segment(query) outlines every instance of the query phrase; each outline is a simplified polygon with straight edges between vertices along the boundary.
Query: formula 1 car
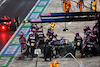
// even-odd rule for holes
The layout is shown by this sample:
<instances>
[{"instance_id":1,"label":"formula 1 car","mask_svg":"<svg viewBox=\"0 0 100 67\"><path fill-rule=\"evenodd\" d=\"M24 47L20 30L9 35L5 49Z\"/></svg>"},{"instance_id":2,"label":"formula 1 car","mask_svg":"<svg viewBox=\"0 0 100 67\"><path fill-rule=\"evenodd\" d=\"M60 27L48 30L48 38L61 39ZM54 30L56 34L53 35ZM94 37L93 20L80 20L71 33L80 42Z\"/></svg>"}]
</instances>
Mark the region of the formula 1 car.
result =
<instances>
[{"instance_id":1,"label":"formula 1 car","mask_svg":"<svg viewBox=\"0 0 100 67\"><path fill-rule=\"evenodd\" d=\"M11 18L7 16L3 16L3 18L0 18L0 31L10 31L8 30L12 31L16 31L18 25L15 19L16 18Z\"/></svg>"}]
</instances>

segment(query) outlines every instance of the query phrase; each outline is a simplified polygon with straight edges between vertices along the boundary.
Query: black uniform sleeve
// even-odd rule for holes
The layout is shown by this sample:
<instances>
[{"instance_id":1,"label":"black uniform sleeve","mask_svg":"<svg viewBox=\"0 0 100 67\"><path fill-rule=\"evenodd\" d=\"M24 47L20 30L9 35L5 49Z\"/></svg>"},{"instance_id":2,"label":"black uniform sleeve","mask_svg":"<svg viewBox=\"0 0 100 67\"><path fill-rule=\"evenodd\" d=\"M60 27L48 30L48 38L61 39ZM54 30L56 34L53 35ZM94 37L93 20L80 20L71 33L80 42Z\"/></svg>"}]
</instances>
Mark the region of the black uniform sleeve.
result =
<instances>
[{"instance_id":1,"label":"black uniform sleeve","mask_svg":"<svg viewBox=\"0 0 100 67\"><path fill-rule=\"evenodd\" d=\"M75 41L77 41L76 36L74 40Z\"/></svg>"}]
</instances>

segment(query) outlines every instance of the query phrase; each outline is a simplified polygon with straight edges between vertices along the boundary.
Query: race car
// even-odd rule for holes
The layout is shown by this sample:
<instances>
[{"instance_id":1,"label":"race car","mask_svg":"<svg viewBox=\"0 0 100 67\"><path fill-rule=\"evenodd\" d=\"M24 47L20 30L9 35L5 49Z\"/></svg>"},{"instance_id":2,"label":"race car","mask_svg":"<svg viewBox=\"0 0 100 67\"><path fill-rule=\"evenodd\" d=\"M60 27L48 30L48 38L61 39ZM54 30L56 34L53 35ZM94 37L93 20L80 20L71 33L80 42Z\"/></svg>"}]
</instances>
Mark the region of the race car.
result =
<instances>
[{"instance_id":1,"label":"race car","mask_svg":"<svg viewBox=\"0 0 100 67\"><path fill-rule=\"evenodd\" d=\"M0 31L10 31L8 30L12 31L16 31L17 27L18 27L18 23L16 22L15 18L11 18L7 16L2 16L4 17L0 19Z\"/></svg>"}]
</instances>

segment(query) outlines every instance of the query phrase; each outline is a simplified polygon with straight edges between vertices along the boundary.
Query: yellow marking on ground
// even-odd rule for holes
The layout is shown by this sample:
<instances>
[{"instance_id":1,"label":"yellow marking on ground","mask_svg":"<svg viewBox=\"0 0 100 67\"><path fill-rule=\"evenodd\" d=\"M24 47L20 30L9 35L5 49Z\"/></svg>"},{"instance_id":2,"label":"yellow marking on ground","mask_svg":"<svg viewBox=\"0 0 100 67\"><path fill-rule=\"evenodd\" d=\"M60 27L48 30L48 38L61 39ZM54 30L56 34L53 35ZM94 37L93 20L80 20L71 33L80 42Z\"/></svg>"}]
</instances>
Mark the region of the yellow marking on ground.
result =
<instances>
[{"instance_id":1,"label":"yellow marking on ground","mask_svg":"<svg viewBox=\"0 0 100 67\"><path fill-rule=\"evenodd\" d=\"M86 60L77 56L81 55L81 53L80 53L75 57L78 59L79 59Z\"/></svg>"}]
</instances>

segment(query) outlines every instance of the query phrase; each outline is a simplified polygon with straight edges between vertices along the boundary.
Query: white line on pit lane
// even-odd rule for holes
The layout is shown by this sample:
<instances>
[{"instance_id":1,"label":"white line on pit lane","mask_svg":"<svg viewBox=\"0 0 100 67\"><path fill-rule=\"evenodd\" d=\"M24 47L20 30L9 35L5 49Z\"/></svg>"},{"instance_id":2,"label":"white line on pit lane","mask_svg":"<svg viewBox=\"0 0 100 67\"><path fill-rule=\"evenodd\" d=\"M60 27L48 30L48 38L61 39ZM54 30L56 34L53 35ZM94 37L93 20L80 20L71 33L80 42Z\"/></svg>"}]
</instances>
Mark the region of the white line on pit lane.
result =
<instances>
[{"instance_id":1,"label":"white line on pit lane","mask_svg":"<svg viewBox=\"0 0 100 67\"><path fill-rule=\"evenodd\" d=\"M71 22L67 23L69 24L73 23Z\"/></svg>"},{"instance_id":2,"label":"white line on pit lane","mask_svg":"<svg viewBox=\"0 0 100 67\"><path fill-rule=\"evenodd\" d=\"M1 8L2 4L7 0L3 0L0 5ZM0 0L0 1L1 1L2 0Z\"/></svg>"}]
</instances>

